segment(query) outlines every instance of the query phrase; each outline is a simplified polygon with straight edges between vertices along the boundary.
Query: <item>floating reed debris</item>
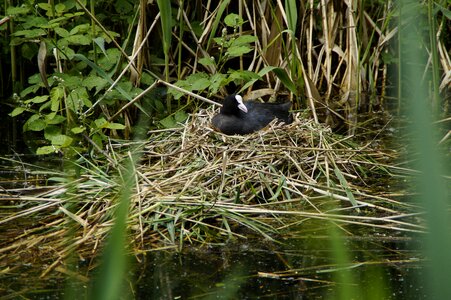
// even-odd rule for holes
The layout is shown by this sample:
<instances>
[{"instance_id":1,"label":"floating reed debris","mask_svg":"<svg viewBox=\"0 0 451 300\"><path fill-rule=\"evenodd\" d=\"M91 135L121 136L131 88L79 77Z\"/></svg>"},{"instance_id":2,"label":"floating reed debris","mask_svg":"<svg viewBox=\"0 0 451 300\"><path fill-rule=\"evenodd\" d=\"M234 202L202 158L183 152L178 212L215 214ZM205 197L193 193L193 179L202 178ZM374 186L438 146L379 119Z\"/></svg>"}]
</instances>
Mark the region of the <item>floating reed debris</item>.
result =
<instances>
[{"instance_id":1,"label":"floating reed debris","mask_svg":"<svg viewBox=\"0 0 451 300\"><path fill-rule=\"evenodd\" d=\"M260 236L274 240L295 225L297 231L311 220L324 220L339 227L348 233L357 228L370 227L375 231L384 231L385 236L396 235L401 231L416 232L424 230L417 218L418 208L387 196L385 190L378 193L368 187L379 178L390 178L389 167L378 162L386 160L387 153L357 144L349 137L337 136L328 128L298 114L294 114L294 122L289 125L272 123L263 130L247 136L226 136L213 130L209 124L215 108L211 108L190 116L187 122L176 128L149 131L149 141L138 144L112 144L109 156L117 160L115 164L105 160L104 164L79 160L76 165L81 175L74 180L54 177L58 184L33 195L4 190L0 198L3 206L9 206L9 213L3 213L0 226L12 225L3 234L0 247L0 260L41 260L52 262L42 275L61 265L68 255L76 251L79 257L92 257L101 245L113 222L113 212L120 189L121 160L127 159L131 148L141 152L141 159L135 170L136 187L131 199L128 224L132 252L137 253L160 247L182 248L184 244L217 243L234 237L245 238ZM22 253L34 253L31 257Z\"/></svg>"}]
</instances>

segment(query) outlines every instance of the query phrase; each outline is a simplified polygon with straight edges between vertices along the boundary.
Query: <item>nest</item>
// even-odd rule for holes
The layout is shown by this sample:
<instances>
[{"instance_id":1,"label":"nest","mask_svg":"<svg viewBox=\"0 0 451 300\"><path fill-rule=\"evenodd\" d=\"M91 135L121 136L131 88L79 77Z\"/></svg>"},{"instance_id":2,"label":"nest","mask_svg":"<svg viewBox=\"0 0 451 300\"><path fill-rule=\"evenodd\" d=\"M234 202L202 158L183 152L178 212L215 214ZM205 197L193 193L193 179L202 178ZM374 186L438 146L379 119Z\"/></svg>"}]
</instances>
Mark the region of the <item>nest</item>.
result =
<instances>
[{"instance_id":1,"label":"nest","mask_svg":"<svg viewBox=\"0 0 451 300\"><path fill-rule=\"evenodd\" d=\"M150 141L145 146L141 162L138 168L141 177L135 215L140 215L145 222L140 224L140 231L147 231L144 223L152 224L152 230L175 228L172 233L164 236L173 242L178 238L184 239L183 232L188 235L197 227L203 227L202 232L212 229L230 236L232 230L229 221L261 232L265 231L241 221L249 216L292 215L310 218L327 218L327 214L333 214L339 210L341 215L346 210L353 215L359 215L361 207L386 215L397 213L389 208L391 200L364 193L367 178L387 174L386 170L375 163L375 159L384 157L384 153L356 144L349 138L333 134L330 129L296 113L292 124L271 123L264 129L249 135L228 136L213 130L210 121L214 113L213 108L193 115L184 125L178 128L150 131ZM266 219L264 223L268 231L275 228ZM392 226L384 223L383 228ZM334 215L335 220L342 217Z\"/></svg>"}]
</instances>

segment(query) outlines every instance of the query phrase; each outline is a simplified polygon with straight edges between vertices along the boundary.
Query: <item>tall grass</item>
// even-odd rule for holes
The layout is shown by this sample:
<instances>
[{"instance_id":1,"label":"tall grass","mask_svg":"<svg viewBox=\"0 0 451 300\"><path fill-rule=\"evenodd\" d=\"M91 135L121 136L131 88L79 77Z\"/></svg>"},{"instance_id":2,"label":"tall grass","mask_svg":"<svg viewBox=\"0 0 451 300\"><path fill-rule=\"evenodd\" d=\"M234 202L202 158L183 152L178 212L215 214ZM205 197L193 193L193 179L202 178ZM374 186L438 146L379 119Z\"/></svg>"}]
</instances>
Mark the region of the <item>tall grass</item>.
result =
<instances>
[{"instance_id":1,"label":"tall grass","mask_svg":"<svg viewBox=\"0 0 451 300\"><path fill-rule=\"evenodd\" d=\"M451 299L451 286L449 282L451 275L451 219L449 210L451 202L449 191L449 181L444 177L449 175L442 151L440 151L440 135L444 132L436 121L440 120L437 107L442 103L437 99L439 86L436 74L439 69L435 39L427 36L436 36L434 31L436 19L431 17L432 0L427 7L411 0L401 0L400 23L401 71L400 86L402 97L407 103L406 108L410 121L411 138L410 143L410 154L415 168L421 172L413 181L418 193L416 199L426 211L426 218L428 225L428 232L424 237L424 253L427 258L425 265L426 272L422 279L426 281L427 291L429 299ZM426 23L430 24L426 31L422 25ZM428 65L428 58L432 57L432 65ZM429 19L425 18L429 14Z\"/></svg>"}]
</instances>

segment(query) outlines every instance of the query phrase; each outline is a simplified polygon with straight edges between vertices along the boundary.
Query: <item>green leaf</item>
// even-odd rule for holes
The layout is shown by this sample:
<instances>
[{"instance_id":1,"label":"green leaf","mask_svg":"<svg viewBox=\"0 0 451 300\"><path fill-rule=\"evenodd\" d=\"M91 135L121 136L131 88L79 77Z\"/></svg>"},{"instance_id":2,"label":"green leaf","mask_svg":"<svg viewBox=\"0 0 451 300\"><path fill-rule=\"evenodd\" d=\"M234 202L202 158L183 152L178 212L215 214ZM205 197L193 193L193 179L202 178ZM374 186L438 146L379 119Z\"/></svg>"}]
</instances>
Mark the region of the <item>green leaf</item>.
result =
<instances>
[{"instance_id":1,"label":"green leaf","mask_svg":"<svg viewBox=\"0 0 451 300\"><path fill-rule=\"evenodd\" d=\"M36 53L38 53L38 48L36 44L27 43L22 45L20 51L21 49L22 56L27 59L30 60L36 56Z\"/></svg>"},{"instance_id":2,"label":"green leaf","mask_svg":"<svg viewBox=\"0 0 451 300\"><path fill-rule=\"evenodd\" d=\"M54 31L60 36L64 38L69 37L70 35L70 34L66 29L59 27L55 28L54 27Z\"/></svg>"},{"instance_id":3,"label":"green leaf","mask_svg":"<svg viewBox=\"0 0 451 300\"><path fill-rule=\"evenodd\" d=\"M71 30L70 29L70 34L73 35L80 33L87 33L89 31L91 27L89 23L86 23L76 26Z\"/></svg>"},{"instance_id":4,"label":"green leaf","mask_svg":"<svg viewBox=\"0 0 451 300\"><path fill-rule=\"evenodd\" d=\"M77 45L90 45L91 41L91 38L88 37L90 36L78 34L80 35L72 35L66 38L66 39L70 44Z\"/></svg>"},{"instance_id":5,"label":"green leaf","mask_svg":"<svg viewBox=\"0 0 451 300\"><path fill-rule=\"evenodd\" d=\"M444 16L449 20L451 20L451 11L440 5L436 2L433 2L436 7L441 10ZM449 6L449 1L448 4Z\"/></svg>"},{"instance_id":6,"label":"green leaf","mask_svg":"<svg viewBox=\"0 0 451 300\"><path fill-rule=\"evenodd\" d=\"M77 127L71 128L71 132L75 134L78 134L83 132L86 131L86 127L82 126Z\"/></svg>"},{"instance_id":7,"label":"green leaf","mask_svg":"<svg viewBox=\"0 0 451 300\"><path fill-rule=\"evenodd\" d=\"M95 87L96 89L96 91L98 91L104 88L108 82L107 80L101 77L92 74L90 75L84 79L82 85L86 87L89 91L90 90Z\"/></svg>"},{"instance_id":8,"label":"green leaf","mask_svg":"<svg viewBox=\"0 0 451 300\"><path fill-rule=\"evenodd\" d=\"M193 83L191 87L191 90L196 91L202 91L210 86L210 82L209 80L205 78L201 78Z\"/></svg>"},{"instance_id":9,"label":"green leaf","mask_svg":"<svg viewBox=\"0 0 451 300\"><path fill-rule=\"evenodd\" d=\"M212 75L210 79L210 82L209 91L215 94L219 91L220 88L226 84L226 75L219 73L215 73L217 74Z\"/></svg>"},{"instance_id":10,"label":"green leaf","mask_svg":"<svg viewBox=\"0 0 451 300\"><path fill-rule=\"evenodd\" d=\"M228 15L227 15L224 20L225 24L230 27L236 27L242 25L244 22L242 18L239 15L232 13Z\"/></svg>"},{"instance_id":11,"label":"green leaf","mask_svg":"<svg viewBox=\"0 0 451 300\"><path fill-rule=\"evenodd\" d=\"M264 68L257 73L258 77L253 79L249 81L240 89L240 93L245 90L252 85L258 80L262 79L265 75L276 68L278 67L270 66L268 66Z\"/></svg>"},{"instance_id":12,"label":"green leaf","mask_svg":"<svg viewBox=\"0 0 451 300\"><path fill-rule=\"evenodd\" d=\"M58 110L60 106L60 100L63 98L64 94L64 89L62 86L53 87L50 93L51 101L51 110L55 112L58 111Z\"/></svg>"},{"instance_id":13,"label":"green leaf","mask_svg":"<svg viewBox=\"0 0 451 300\"><path fill-rule=\"evenodd\" d=\"M97 65L95 64L84 56L85 55L79 54L78 53L73 56L77 58L86 63L90 66L100 75L104 78L108 80L112 85L113 81L109 75L105 73L105 71ZM116 85L115 88L118 92L128 100L131 101L132 97L127 93L119 86Z\"/></svg>"},{"instance_id":14,"label":"green leaf","mask_svg":"<svg viewBox=\"0 0 451 300\"><path fill-rule=\"evenodd\" d=\"M26 108L22 107L16 107L10 114L9 112L9 116L14 117L21 114L25 111L26 111Z\"/></svg>"},{"instance_id":15,"label":"green leaf","mask_svg":"<svg viewBox=\"0 0 451 300\"><path fill-rule=\"evenodd\" d=\"M61 129L59 126L55 126L51 125L49 126L47 126L44 131L44 136L47 140L51 141L53 137L61 134Z\"/></svg>"},{"instance_id":16,"label":"green leaf","mask_svg":"<svg viewBox=\"0 0 451 300\"><path fill-rule=\"evenodd\" d=\"M105 49L105 39L102 37L96 37L98 38L94 38L93 40L95 43L101 50L106 57L107 55L107 53Z\"/></svg>"},{"instance_id":17,"label":"green leaf","mask_svg":"<svg viewBox=\"0 0 451 300\"><path fill-rule=\"evenodd\" d=\"M296 0L285 0L285 5L287 17L288 27L288 29L292 32L293 36L296 31L297 20L298 14L296 4Z\"/></svg>"},{"instance_id":18,"label":"green leaf","mask_svg":"<svg viewBox=\"0 0 451 300\"><path fill-rule=\"evenodd\" d=\"M31 99L30 99L23 102L27 104L30 103L34 103L39 104L37 103L42 103L48 100L49 96L47 95L43 96L37 96Z\"/></svg>"},{"instance_id":19,"label":"green leaf","mask_svg":"<svg viewBox=\"0 0 451 300\"><path fill-rule=\"evenodd\" d=\"M52 9L51 5L48 3L38 3L37 6L42 9L46 11L48 11Z\"/></svg>"},{"instance_id":20,"label":"green leaf","mask_svg":"<svg viewBox=\"0 0 451 300\"><path fill-rule=\"evenodd\" d=\"M199 58L199 63L204 66L213 66L215 65L214 58L212 57L204 57L200 59Z\"/></svg>"},{"instance_id":21,"label":"green leaf","mask_svg":"<svg viewBox=\"0 0 451 300\"><path fill-rule=\"evenodd\" d=\"M66 119L66 117L59 115L58 115L55 113L50 113L52 114L48 114L45 118L46 123L52 125L60 124L64 122Z\"/></svg>"},{"instance_id":22,"label":"green leaf","mask_svg":"<svg viewBox=\"0 0 451 300\"><path fill-rule=\"evenodd\" d=\"M261 77L257 74L253 73L255 72L245 70L241 71L242 70L237 70L235 71L231 71L229 72L230 74L228 78L228 82L234 81L235 82L242 80L247 81L255 79L260 79Z\"/></svg>"},{"instance_id":23,"label":"green leaf","mask_svg":"<svg viewBox=\"0 0 451 300\"><path fill-rule=\"evenodd\" d=\"M12 16L22 14L27 14L30 10L28 6L21 6L19 7L8 7L6 13L6 15Z\"/></svg>"},{"instance_id":24,"label":"green leaf","mask_svg":"<svg viewBox=\"0 0 451 300\"><path fill-rule=\"evenodd\" d=\"M180 110L176 112L174 116L176 122L181 123L182 123L188 118L188 114L183 110Z\"/></svg>"},{"instance_id":25,"label":"green leaf","mask_svg":"<svg viewBox=\"0 0 451 300\"><path fill-rule=\"evenodd\" d=\"M284 86L290 90L290 92L297 96L297 92L295 84L291 80L285 70L281 68L276 68L272 70L281 81L284 85Z\"/></svg>"},{"instance_id":26,"label":"green leaf","mask_svg":"<svg viewBox=\"0 0 451 300\"><path fill-rule=\"evenodd\" d=\"M66 10L66 6L64 4L60 3L59 3L55 5L55 11L58 12L56 13L60 15Z\"/></svg>"},{"instance_id":27,"label":"green leaf","mask_svg":"<svg viewBox=\"0 0 451 300\"><path fill-rule=\"evenodd\" d=\"M33 38L38 38L47 34L46 31L40 28L35 29L27 30L22 30L14 32L12 35L15 36L23 36L23 37L28 39Z\"/></svg>"},{"instance_id":28,"label":"green leaf","mask_svg":"<svg viewBox=\"0 0 451 300\"><path fill-rule=\"evenodd\" d=\"M254 36L250 35L242 35L232 41L231 45L233 46L250 45L248 44L253 43L258 39Z\"/></svg>"},{"instance_id":29,"label":"green leaf","mask_svg":"<svg viewBox=\"0 0 451 300\"><path fill-rule=\"evenodd\" d=\"M252 48L251 48L247 46L232 46L227 49L227 50L228 55L231 57L238 57L243 55L252 51Z\"/></svg>"},{"instance_id":30,"label":"green leaf","mask_svg":"<svg viewBox=\"0 0 451 300\"><path fill-rule=\"evenodd\" d=\"M42 146L44 147L40 147L36 150L36 154L39 155L45 155L55 153L57 153L60 149L59 147L51 146Z\"/></svg>"},{"instance_id":31,"label":"green leaf","mask_svg":"<svg viewBox=\"0 0 451 300\"><path fill-rule=\"evenodd\" d=\"M97 119L94 121L96 128L105 128L108 124L107 120L105 118L101 117L102 118Z\"/></svg>"},{"instance_id":32,"label":"green leaf","mask_svg":"<svg viewBox=\"0 0 451 300\"><path fill-rule=\"evenodd\" d=\"M57 146L63 147L67 147L70 146L73 140L74 139L66 135L60 134L62 135L57 135L52 138L51 141L52 145Z\"/></svg>"},{"instance_id":33,"label":"green leaf","mask_svg":"<svg viewBox=\"0 0 451 300\"><path fill-rule=\"evenodd\" d=\"M27 121L24 127L26 124L27 130L36 131L42 131L46 126L46 125L45 121L39 118L40 119L36 119L30 122Z\"/></svg>"},{"instance_id":34,"label":"green leaf","mask_svg":"<svg viewBox=\"0 0 451 300\"><path fill-rule=\"evenodd\" d=\"M28 94L32 94L36 93L39 88L40 88L39 84L34 84L36 85L32 85L26 88L22 91L20 92L20 96L23 98L27 96Z\"/></svg>"},{"instance_id":35,"label":"green leaf","mask_svg":"<svg viewBox=\"0 0 451 300\"><path fill-rule=\"evenodd\" d=\"M118 130L122 130L126 128L126 126L122 124L118 123L112 123L108 122L106 126L105 127L105 128Z\"/></svg>"},{"instance_id":36,"label":"green leaf","mask_svg":"<svg viewBox=\"0 0 451 300\"><path fill-rule=\"evenodd\" d=\"M173 116L167 116L167 117L159 121L163 126L165 128L173 128L177 126L176 122Z\"/></svg>"},{"instance_id":37,"label":"green leaf","mask_svg":"<svg viewBox=\"0 0 451 300\"><path fill-rule=\"evenodd\" d=\"M230 2L230 0L223 0L225 1L221 1L218 10L217 8L217 13L213 22L212 27L208 41L207 46L207 50L210 46L212 38L213 39L217 32L217 29L222 18L222 16L225 10L228 6Z\"/></svg>"}]
</instances>

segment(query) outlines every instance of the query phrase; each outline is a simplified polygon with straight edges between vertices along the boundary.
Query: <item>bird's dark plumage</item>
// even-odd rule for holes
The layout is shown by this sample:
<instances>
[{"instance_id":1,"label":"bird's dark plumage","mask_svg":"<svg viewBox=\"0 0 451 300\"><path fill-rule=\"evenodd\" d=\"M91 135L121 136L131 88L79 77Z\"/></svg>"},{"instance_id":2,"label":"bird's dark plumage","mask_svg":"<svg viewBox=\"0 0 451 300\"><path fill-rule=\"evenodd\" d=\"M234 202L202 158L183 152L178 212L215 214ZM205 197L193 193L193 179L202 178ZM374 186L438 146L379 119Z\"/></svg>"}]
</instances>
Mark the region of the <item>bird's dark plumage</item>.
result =
<instances>
[{"instance_id":1,"label":"bird's dark plumage","mask_svg":"<svg viewBox=\"0 0 451 300\"><path fill-rule=\"evenodd\" d=\"M220 110L220 113L216 115L212 118L212 124L217 130L229 135L238 134L248 134L259 130L265 127L275 118L287 124L292 123L292 115L288 112L291 106L291 102L279 103L262 103L254 101L249 101L243 102L242 96L236 95L229 95L224 99L223 106Z\"/></svg>"}]
</instances>

